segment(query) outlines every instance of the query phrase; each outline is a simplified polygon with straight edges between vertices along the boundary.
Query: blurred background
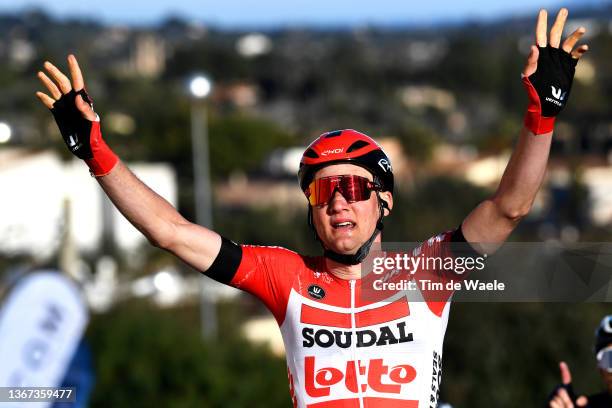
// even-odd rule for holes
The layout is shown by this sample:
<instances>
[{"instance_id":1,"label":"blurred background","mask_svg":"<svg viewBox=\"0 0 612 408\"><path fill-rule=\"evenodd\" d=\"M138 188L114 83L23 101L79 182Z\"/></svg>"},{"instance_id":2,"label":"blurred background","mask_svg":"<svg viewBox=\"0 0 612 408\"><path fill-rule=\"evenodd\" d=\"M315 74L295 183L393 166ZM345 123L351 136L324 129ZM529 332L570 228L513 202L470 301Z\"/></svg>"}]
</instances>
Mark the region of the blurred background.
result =
<instances>
[{"instance_id":1,"label":"blurred background","mask_svg":"<svg viewBox=\"0 0 612 408\"><path fill-rule=\"evenodd\" d=\"M515 241L606 242L612 239L612 5L608 1L516 1L506 4L431 2L415 5L387 0L364 4L340 0L332 2L209 2L152 0L146 4L104 0L92 3L66 1L15 1L0 4L0 348L0 355L15 360L0 366L0 379L19 384L50 367L46 381L79 387L78 407L229 407L290 405L282 343L272 316L253 297L203 281L200 275L169 255L150 246L114 209L81 162L71 159L51 116L33 94L42 88L35 76L46 59L66 70L66 54L76 53L101 120L106 141L141 179L176 206L183 215L241 243L284 246L308 255L321 253L306 223L306 202L296 183L297 166L303 148L321 132L352 127L376 138L390 155L397 175L396 208L385 229L385 241L421 241L438 232L456 227L473 207L495 189L521 127L526 98L519 78L532 39L537 8L548 7L551 17L562 5L571 9L566 33L585 25L590 52L578 65L570 102L557 123L547 179L529 216L511 237ZM539 406L559 380L557 361L564 358L570 364L578 393L596 392L601 388L592 352L594 330L602 316L612 312L611 304L477 304L454 304L445 341L442 399L456 407ZM60 279L67 294L49 302L54 293L30 291L35 270L62 271L43 277ZM45 324L28 328L20 303ZM50 302L68 302L62 313L49 307ZM17 352L15 336L20 332L26 346Z\"/></svg>"}]
</instances>

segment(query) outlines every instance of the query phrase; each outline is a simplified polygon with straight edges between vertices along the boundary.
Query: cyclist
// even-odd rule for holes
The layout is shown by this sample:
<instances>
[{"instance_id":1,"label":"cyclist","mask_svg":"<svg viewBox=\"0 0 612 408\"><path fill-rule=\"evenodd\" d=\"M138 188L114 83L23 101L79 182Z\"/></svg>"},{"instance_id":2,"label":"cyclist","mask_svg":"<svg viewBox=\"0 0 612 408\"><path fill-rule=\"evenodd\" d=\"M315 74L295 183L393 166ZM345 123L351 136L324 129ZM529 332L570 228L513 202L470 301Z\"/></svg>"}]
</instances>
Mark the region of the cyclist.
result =
<instances>
[{"instance_id":1,"label":"cyclist","mask_svg":"<svg viewBox=\"0 0 612 408\"><path fill-rule=\"evenodd\" d=\"M571 373L568 366L565 362L560 362L560 368L562 385L558 387L549 400L548 407L553 408L571 408L575 407L606 408L612 407L612 315L608 315L603 318L595 333L595 343L594 350L598 368L601 378L605 385L605 391L591 396L581 396L576 398L573 391Z\"/></svg>"},{"instance_id":2,"label":"cyclist","mask_svg":"<svg viewBox=\"0 0 612 408\"><path fill-rule=\"evenodd\" d=\"M353 130L332 131L321 135L304 151L298 176L300 187L308 199L309 220L324 250L323 256L307 257L283 248L238 245L210 230L186 220L168 203L134 176L102 139L99 120L84 89L84 81L75 56L69 55L70 79L48 61L38 76L49 93L36 93L42 103L52 111L63 137L71 151L86 162L91 172L118 209L154 245L169 251L198 270L217 280L254 294L270 309L279 324L285 343L291 396L294 406L329 407L427 407L436 405L441 375L442 345L450 306L448 301L411 302L400 292L390 302L364 298L360 266L373 243L380 243L383 220L393 210L393 174L389 158L372 138ZM561 9L547 39L547 12L543 10L539 13L536 30L537 47L533 46L522 74L529 100L523 128L517 145L495 194L478 205L457 228L429 239L418 249L424 254L433 256L447 253L443 243L456 242L501 244L530 209L545 173L555 118L568 100L576 63L587 49L586 45L574 47L586 30L579 28L561 44L561 37L568 10Z\"/></svg>"}]
</instances>

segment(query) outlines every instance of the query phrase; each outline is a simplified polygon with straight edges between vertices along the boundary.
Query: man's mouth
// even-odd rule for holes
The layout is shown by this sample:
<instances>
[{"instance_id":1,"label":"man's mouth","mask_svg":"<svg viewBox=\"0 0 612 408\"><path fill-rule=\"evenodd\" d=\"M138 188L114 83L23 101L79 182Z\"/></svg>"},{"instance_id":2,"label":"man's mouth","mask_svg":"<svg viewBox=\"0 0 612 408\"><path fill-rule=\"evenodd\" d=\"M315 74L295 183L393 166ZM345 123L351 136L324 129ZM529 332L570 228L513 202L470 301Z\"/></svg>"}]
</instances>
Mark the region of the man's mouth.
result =
<instances>
[{"instance_id":1,"label":"man's mouth","mask_svg":"<svg viewBox=\"0 0 612 408\"><path fill-rule=\"evenodd\" d=\"M332 223L332 227L335 229L349 229L353 228L356 224L350 221L344 221L342 222Z\"/></svg>"}]
</instances>

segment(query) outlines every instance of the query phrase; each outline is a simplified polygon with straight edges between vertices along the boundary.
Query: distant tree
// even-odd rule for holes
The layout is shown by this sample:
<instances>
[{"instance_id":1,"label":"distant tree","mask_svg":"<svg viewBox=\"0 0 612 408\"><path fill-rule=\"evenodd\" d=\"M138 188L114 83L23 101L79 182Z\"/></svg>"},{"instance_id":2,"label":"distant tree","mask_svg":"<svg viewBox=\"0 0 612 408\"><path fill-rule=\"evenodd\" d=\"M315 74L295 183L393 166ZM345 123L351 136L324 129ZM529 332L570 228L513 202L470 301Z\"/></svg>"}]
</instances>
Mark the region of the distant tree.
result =
<instances>
[{"instance_id":1,"label":"distant tree","mask_svg":"<svg viewBox=\"0 0 612 408\"><path fill-rule=\"evenodd\" d=\"M560 360L567 361L572 371L576 393L593 393L601 389L600 380L596 370L593 352L593 333L602 317L610 312L609 304L601 303L576 304L542 303L505 304L478 303L457 303L452 306L444 348L442 398L456 408L543 406L549 393L560 381L558 364Z\"/></svg>"},{"instance_id":2,"label":"distant tree","mask_svg":"<svg viewBox=\"0 0 612 408\"><path fill-rule=\"evenodd\" d=\"M433 234L456 228L473 208L490 193L486 190L459 179L448 177L432 177L421 180L414 189L406 193L398 191L394 200L394 207L389 220L385 222L385 228L384 232L386 241L403 242L419 242L429 238Z\"/></svg>"},{"instance_id":3,"label":"distant tree","mask_svg":"<svg viewBox=\"0 0 612 408\"><path fill-rule=\"evenodd\" d=\"M123 304L111 312L93 319L88 334L94 355L96 371L96 383L90 403L90 407L166 407L170 408L205 407L247 407L251 406L284 407L290 405L285 362L263 347L251 344L242 339L238 329L242 319L237 311L221 314L220 341L206 342L202 340L197 318L197 308L180 309L164 311L138 303Z\"/></svg>"},{"instance_id":4,"label":"distant tree","mask_svg":"<svg viewBox=\"0 0 612 408\"><path fill-rule=\"evenodd\" d=\"M209 130L211 163L211 172L214 177L226 177L232 171L238 170L247 171L261 170L264 159L276 148L295 145L297 141L292 135L273 122L260 118L237 114L228 116L211 117Z\"/></svg>"}]
</instances>

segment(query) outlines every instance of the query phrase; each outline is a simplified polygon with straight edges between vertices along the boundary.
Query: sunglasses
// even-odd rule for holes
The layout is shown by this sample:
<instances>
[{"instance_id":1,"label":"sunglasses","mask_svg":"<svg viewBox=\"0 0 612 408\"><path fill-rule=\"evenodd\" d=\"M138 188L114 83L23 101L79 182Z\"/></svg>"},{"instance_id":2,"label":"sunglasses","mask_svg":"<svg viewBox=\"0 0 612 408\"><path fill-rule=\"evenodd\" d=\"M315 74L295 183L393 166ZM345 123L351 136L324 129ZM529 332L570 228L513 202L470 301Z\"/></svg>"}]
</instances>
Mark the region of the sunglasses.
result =
<instances>
[{"instance_id":1,"label":"sunglasses","mask_svg":"<svg viewBox=\"0 0 612 408\"><path fill-rule=\"evenodd\" d=\"M367 200L370 198L372 191L381 191L381 186L377 183L371 181L364 177L353 175L342 175L338 176L332 176L320 178L312 181L306 189L304 193L308 199L311 206L325 206L337 191L350 203Z\"/></svg>"},{"instance_id":2,"label":"sunglasses","mask_svg":"<svg viewBox=\"0 0 612 408\"><path fill-rule=\"evenodd\" d=\"M605 371L612 373L612 347L608 347L600 351L597 355L597 363L598 367Z\"/></svg>"}]
</instances>

